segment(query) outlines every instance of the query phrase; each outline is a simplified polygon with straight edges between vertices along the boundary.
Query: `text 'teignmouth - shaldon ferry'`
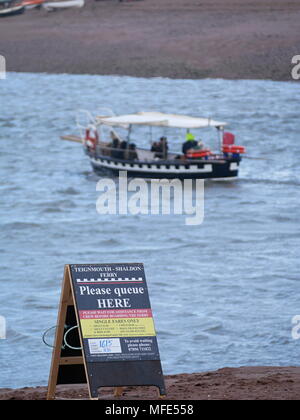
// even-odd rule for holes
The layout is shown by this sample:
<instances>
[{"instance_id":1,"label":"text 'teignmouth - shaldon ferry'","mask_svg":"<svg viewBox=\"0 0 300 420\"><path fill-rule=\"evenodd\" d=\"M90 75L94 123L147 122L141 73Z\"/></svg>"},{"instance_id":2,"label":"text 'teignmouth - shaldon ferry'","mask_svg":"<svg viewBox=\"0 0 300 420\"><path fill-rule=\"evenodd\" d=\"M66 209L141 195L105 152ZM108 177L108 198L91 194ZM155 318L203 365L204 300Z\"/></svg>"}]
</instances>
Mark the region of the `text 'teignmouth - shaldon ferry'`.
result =
<instances>
[{"instance_id":1,"label":"text 'teignmouth - shaldon ferry'","mask_svg":"<svg viewBox=\"0 0 300 420\"><path fill-rule=\"evenodd\" d=\"M118 175L120 171L127 171L128 177L135 177L157 179L169 178L190 179L207 179L226 180L236 178L238 174L241 156L245 151L245 147L235 145L235 136L231 133L225 131L226 123L207 118L200 118L183 115L169 114L158 112L141 112L134 114L115 116L97 116L84 127L77 124L81 129L81 137L69 136L62 136L63 139L81 142L89 158L95 172L100 174L107 173ZM201 129L214 126L217 133L218 151L214 152L195 137L193 133L197 129ZM182 150L178 153L169 151L169 147L172 142L171 137L165 136L167 129L185 129L185 140L183 136ZM135 129L139 130L143 126L141 138L145 144L145 127L149 127L151 143L148 148L138 147L137 135L132 142L132 135ZM163 130L165 134L158 137L156 141L152 141L153 128ZM124 136L119 133L125 130Z\"/></svg>"}]
</instances>

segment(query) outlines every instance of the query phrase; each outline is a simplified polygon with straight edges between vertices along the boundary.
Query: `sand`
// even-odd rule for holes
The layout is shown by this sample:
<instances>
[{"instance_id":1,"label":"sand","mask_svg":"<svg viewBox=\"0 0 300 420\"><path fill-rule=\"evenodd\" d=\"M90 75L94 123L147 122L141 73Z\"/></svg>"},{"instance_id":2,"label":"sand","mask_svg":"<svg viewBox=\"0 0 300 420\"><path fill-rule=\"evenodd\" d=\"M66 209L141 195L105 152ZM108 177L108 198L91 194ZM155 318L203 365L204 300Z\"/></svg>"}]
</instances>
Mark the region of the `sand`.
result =
<instances>
[{"instance_id":1,"label":"sand","mask_svg":"<svg viewBox=\"0 0 300 420\"><path fill-rule=\"evenodd\" d=\"M176 78L203 78L256 79L291 80L292 57L300 53L300 0L146 0L126 2L115 0L86 0L86 6L82 9L62 10L50 13L43 10L29 10L23 15L0 19L0 53L7 58L7 70L22 72L42 72L110 75L115 74L148 77L158 76Z\"/></svg>"},{"instance_id":2,"label":"sand","mask_svg":"<svg viewBox=\"0 0 300 420\"><path fill-rule=\"evenodd\" d=\"M242 367L240 368L226 368L213 372L173 375L165 377L167 392L167 396L166 400L300 400L300 367ZM102 389L100 393L100 399L107 400L158 400L156 387L133 387L124 389L124 395L118 399L113 396L113 389L109 388ZM0 389L0 400L44 400L46 397L46 387L36 387L38 388L8 389ZM86 386L78 385L64 385L58 387L57 399L87 399L88 395Z\"/></svg>"}]
</instances>

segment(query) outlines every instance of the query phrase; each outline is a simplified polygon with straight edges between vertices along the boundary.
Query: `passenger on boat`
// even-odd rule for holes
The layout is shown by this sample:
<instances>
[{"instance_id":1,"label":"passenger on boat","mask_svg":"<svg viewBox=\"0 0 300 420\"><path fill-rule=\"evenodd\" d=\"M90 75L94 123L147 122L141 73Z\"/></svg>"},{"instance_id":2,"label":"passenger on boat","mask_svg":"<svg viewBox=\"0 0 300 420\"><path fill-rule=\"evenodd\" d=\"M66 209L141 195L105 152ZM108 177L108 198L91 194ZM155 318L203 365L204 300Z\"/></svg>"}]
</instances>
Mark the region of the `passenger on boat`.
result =
<instances>
[{"instance_id":1,"label":"passenger on boat","mask_svg":"<svg viewBox=\"0 0 300 420\"><path fill-rule=\"evenodd\" d=\"M123 150L122 152L121 147L119 139L115 137L112 142L111 156L114 158L118 159L122 159L123 157Z\"/></svg>"},{"instance_id":2,"label":"passenger on boat","mask_svg":"<svg viewBox=\"0 0 300 420\"><path fill-rule=\"evenodd\" d=\"M155 153L155 157L157 157L156 153L157 155L157 153L161 153L161 150L158 142L154 142L152 145L151 149L152 150L150 151Z\"/></svg>"},{"instance_id":3,"label":"passenger on boat","mask_svg":"<svg viewBox=\"0 0 300 420\"><path fill-rule=\"evenodd\" d=\"M163 149L162 155L162 159L167 159L168 155L168 148L169 150L167 139L166 137L162 137L160 140L162 144L162 151Z\"/></svg>"},{"instance_id":4,"label":"passenger on boat","mask_svg":"<svg viewBox=\"0 0 300 420\"><path fill-rule=\"evenodd\" d=\"M128 159L128 157L129 145L127 141L123 140L120 144L120 148L122 152L122 159Z\"/></svg>"},{"instance_id":5,"label":"passenger on boat","mask_svg":"<svg viewBox=\"0 0 300 420\"><path fill-rule=\"evenodd\" d=\"M136 146L133 142L132 144L129 144L128 155L128 160L138 160L138 155L136 151Z\"/></svg>"},{"instance_id":6,"label":"passenger on boat","mask_svg":"<svg viewBox=\"0 0 300 420\"><path fill-rule=\"evenodd\" d=\"M164 159L167 159L168 151L168 147L167 138L165 137L161 137L159 141L160 142L157 142L153 143L151 150L151 152L155 152L154 158Z\"/></svg>"},{"instance_id":7,"label":"passenger on boat","mask_svg":"<svg viewBox=\"0 0 300 420\"><path fill-rule=\"evenodd\" d=\"M105 155L108 156L112 156L112 149L114 146L112 145L116 144L117 139L118 140L116 136L115 136L113 132L110 132L111 141L110 142L106 144L105 151Z\"/></svg>"},{"instance_id":8,"label":"passenger on boat","mask_svg":"<svg viewBox=\"0 0 300 420\"><path fill-rule=\"evenodd\" d=\"M186 141L183 143L182 148L182 152L185 156L186 155L188 151L197 147L198 143L195 138L195 136L191 133L187 133L186 137Z\"/></svg>"}]
</instances>

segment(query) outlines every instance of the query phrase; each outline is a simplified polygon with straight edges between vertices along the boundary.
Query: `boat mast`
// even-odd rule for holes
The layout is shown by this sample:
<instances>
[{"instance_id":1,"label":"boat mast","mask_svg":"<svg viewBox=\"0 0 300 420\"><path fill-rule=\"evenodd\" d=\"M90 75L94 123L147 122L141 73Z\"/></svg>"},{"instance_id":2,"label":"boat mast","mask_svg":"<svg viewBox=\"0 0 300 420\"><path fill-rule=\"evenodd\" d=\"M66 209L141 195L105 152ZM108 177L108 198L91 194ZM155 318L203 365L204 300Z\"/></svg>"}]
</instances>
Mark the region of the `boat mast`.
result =
<instances>
[{"instance_id":1,"label":"boat mast","mask_svg":"<svg viewBox=\"0 0 300 420\"><path fill-rule=\"evenodd\" d=\"M130 142L130 138L132 129L132 125L130 124L128 128L128 132L127 139L128 145Z\"/></svg>"}]
</instances>

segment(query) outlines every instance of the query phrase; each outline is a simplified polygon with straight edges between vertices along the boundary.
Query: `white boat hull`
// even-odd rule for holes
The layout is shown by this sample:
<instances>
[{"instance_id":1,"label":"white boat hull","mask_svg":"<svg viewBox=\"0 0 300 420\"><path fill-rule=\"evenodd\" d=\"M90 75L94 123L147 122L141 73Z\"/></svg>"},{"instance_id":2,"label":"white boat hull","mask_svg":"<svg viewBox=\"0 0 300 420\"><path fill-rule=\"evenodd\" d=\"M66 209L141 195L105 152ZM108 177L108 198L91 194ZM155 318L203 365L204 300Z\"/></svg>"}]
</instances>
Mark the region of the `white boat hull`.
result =
<instances>
[{"instance_id":1,"label":"white boat hull","mask_svg":"<svg viewBox=\"0 0 300 420\"><path fill-rule=\"evenodd\" d=\"M62 9L75 7L77 8L81 8L84 6L85 2L85 0L66 0L68 1L49 2L47 2L43 4L43 8L44 8L49 11L56 9Z\"/></svg>"},{"instance_id":2,"label":"white boat hull","mask_svg":"<svg viewBox=\"0 0 300 420\"><path fill-rule=\"evenodd\" d=\"M17 5L19 6L11 7L6 9L0 10L0 17L11 16L24 13L25 9L25 7L21 5Z\"/></svg>"}]
</instances>

